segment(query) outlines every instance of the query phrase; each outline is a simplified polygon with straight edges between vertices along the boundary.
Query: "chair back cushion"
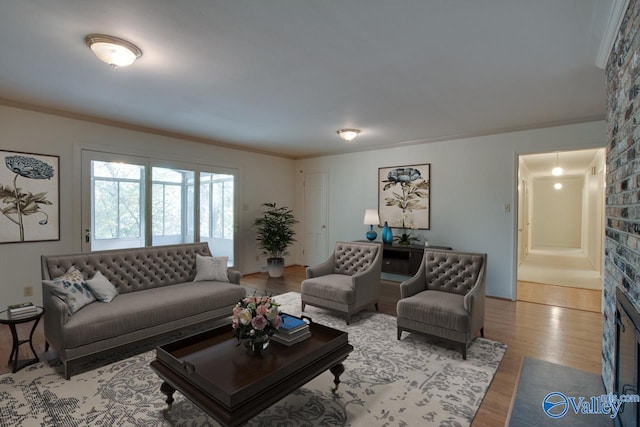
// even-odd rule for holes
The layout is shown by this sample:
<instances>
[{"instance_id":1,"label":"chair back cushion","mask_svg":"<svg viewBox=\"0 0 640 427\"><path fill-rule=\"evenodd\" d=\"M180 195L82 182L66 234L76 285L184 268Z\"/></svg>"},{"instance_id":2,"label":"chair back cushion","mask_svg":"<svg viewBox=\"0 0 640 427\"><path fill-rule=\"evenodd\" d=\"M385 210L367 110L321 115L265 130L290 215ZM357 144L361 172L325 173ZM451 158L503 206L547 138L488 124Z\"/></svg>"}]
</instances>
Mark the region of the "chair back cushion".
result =
<instances>
[{"instance_id":1,"label":"chair back cushion","mask_svg":"<svg viewBox=\"0 0 640 427\"><path fill-rule=\"evenodd\" d=\"M352 275L367 269L374 261L376 257L378 249L378 245L360 245L356 243L344 242L337 242L334 252L334 273L339 274Z\"/></svg>"},{"instance_id":2,"label":"chair back cushion","mask_svg":"<svg viewBox=\"0 0 640 427\"><path fill-rule=\"evenodd\" d=\"M471 254L451 252L439 252L426 250L424 255L424 259L426 270L426 280L428 289L466 295L476 282L482 268L483 258L481 254Z\"/></svg>"}]
</instances>

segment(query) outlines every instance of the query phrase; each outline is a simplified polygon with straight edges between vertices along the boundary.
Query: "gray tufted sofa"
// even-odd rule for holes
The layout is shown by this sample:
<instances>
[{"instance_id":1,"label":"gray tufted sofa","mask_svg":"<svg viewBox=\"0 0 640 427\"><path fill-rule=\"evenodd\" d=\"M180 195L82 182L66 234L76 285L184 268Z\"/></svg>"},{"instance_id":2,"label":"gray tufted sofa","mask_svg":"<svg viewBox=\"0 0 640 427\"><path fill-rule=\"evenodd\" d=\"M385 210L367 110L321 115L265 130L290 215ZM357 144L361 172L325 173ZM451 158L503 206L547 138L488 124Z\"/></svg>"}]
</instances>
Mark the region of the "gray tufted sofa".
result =
<instances>
[{"instance_id":1,"label":"gray tufted sofa","mask_svg":"<svg viewBox=\"0 0 640 427\"><path fill-rule=\"evenodd\" d=\"M330 309L346 314L346 323L349 324L351 315L361 310L370 304L375 304L376 311L380 287L380 279L382 263L382 248L380 244L357 242L337 242L332 255L324 263L306 268L306 277L301 286L302 312L307 304Z\"/></svg>"},{"instance_id":2,"label":"gray tufted sofa","mask_svg":"<svg viewBox=\"0 0 640 427\"><path fill-rule=\"evenodd\" d=\"M401 298L397 304L397 328L398 340L401 339L402 331L411 331L438 337L459 344L462 357L466 359L468 345L475 337L478 332L484 337L484 321L486 282L485 275L487 258L486 254L426 249L419 269L415 276L400 284Z\"/></svg>"},{"instance_id":3,"label":"gray tufted sofa","mask_svg":"<svg viewBox=\"0 0 640 427\"><path fill-rule=\"evenodd\" d=\"M118 290L118 296L109 303L93 302L70 316L64 302L51 293L47 285L43 282L43 305L45 309L44 328L46 343L54 347L64 365L65 378L70 378L72 371L70 364L83 358L135 343L186 327L230 316L234 305L246 295L246 290L239 285L241 274L234 270L228 270L229 282L200 281L193 282L196 272L196 255L211 256L207 243L187 244L126 249L41 257L42 280L47 280L61 276L73 265L81 271L85 278L91 278L99 270Z\"/></svg>"}]
</instances>

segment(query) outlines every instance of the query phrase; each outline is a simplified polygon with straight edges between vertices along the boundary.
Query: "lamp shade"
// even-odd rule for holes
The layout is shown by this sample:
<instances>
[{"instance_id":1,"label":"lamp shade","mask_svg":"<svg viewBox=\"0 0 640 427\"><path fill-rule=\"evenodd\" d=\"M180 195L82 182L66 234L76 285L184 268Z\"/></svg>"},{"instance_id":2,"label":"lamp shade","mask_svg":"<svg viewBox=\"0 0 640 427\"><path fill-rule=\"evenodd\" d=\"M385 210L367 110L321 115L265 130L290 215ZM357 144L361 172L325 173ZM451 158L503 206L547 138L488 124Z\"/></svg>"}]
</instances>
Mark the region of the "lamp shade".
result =
<instances>
[{"instance_id":1,"label":"lamp shade","mask_svg":"<svg viewBox=\"0 0 640 427\"><path fill-rule=\"evenodd\" d=\"M379 225L380 223L378 212L376 209L366 209L364 217L364 224L367 225Z\"/></svg>"}]
</instances>

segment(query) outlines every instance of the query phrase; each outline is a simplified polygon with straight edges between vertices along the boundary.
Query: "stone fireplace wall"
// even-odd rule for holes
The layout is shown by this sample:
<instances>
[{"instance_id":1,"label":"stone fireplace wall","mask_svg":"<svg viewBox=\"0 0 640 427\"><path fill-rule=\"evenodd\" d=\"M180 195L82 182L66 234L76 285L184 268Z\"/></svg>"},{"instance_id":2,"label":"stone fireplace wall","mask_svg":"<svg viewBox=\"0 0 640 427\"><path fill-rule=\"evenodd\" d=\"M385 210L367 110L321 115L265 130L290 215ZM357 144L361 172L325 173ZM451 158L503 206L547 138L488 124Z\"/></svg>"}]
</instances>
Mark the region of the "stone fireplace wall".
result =
<instances>
[{"instance_id":1,"label":"stone fireplace wall","mask_svg":"<svg viewBox=\"0 0 640 427\"><path fill-rule=\"evenodd\" d=\"M614 375L616 287L622 287L636 307L640 307L640 101L640 0L631 0L615 42L606 68L607 90L607 120L608 124L605 244L604 303L604 320L602 362L602 376L607 392L614 392Z\"/></svg>"}]
</instances>

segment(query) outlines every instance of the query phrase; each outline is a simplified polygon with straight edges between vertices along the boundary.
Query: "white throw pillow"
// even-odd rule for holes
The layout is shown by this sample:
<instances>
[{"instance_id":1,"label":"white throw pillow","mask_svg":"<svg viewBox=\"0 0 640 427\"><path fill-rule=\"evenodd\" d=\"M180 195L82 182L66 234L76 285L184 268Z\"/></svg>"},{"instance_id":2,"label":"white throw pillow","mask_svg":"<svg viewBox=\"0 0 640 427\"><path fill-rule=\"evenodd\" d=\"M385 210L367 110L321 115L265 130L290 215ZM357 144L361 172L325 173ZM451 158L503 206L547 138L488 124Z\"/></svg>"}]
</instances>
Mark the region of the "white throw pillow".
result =
<instances>
[{"instance_id":1,"label":"white throw pillow","mask_svg":"<svg viewBox=\"0 0 640 427\"><path fill-rule=\"evenodd\" d=\"M87 281L87 285L98 301L107 303L111 301L118 295L118 291L116 287L99 271L92 278Z\"/></svg>"},{"instance_id":2,"label":"white throw pillow","mask_svg":"<svg viewBox=\"0 0 640 427\"><path fill-rule=\"evenodd\" d=\"M193 282L202 281L207 281L211 280L214 281L229 282L227 271L228 256L214 257L204 257L196 254L196 275Z\"/></svg>"},{"instance_id":3,"label":"white throw pillow","mask_svg":"<svg viewBox=\"0 0 640 427\"><path fill-rule=\"evenodd\" d=\"M72 266L65 274L52 280L44 280L43 283L48 286L51 292L67 304L68 311L69 315L72 315L85 306L96 300L81 272Z\"/></svg>"}]
</instances>

